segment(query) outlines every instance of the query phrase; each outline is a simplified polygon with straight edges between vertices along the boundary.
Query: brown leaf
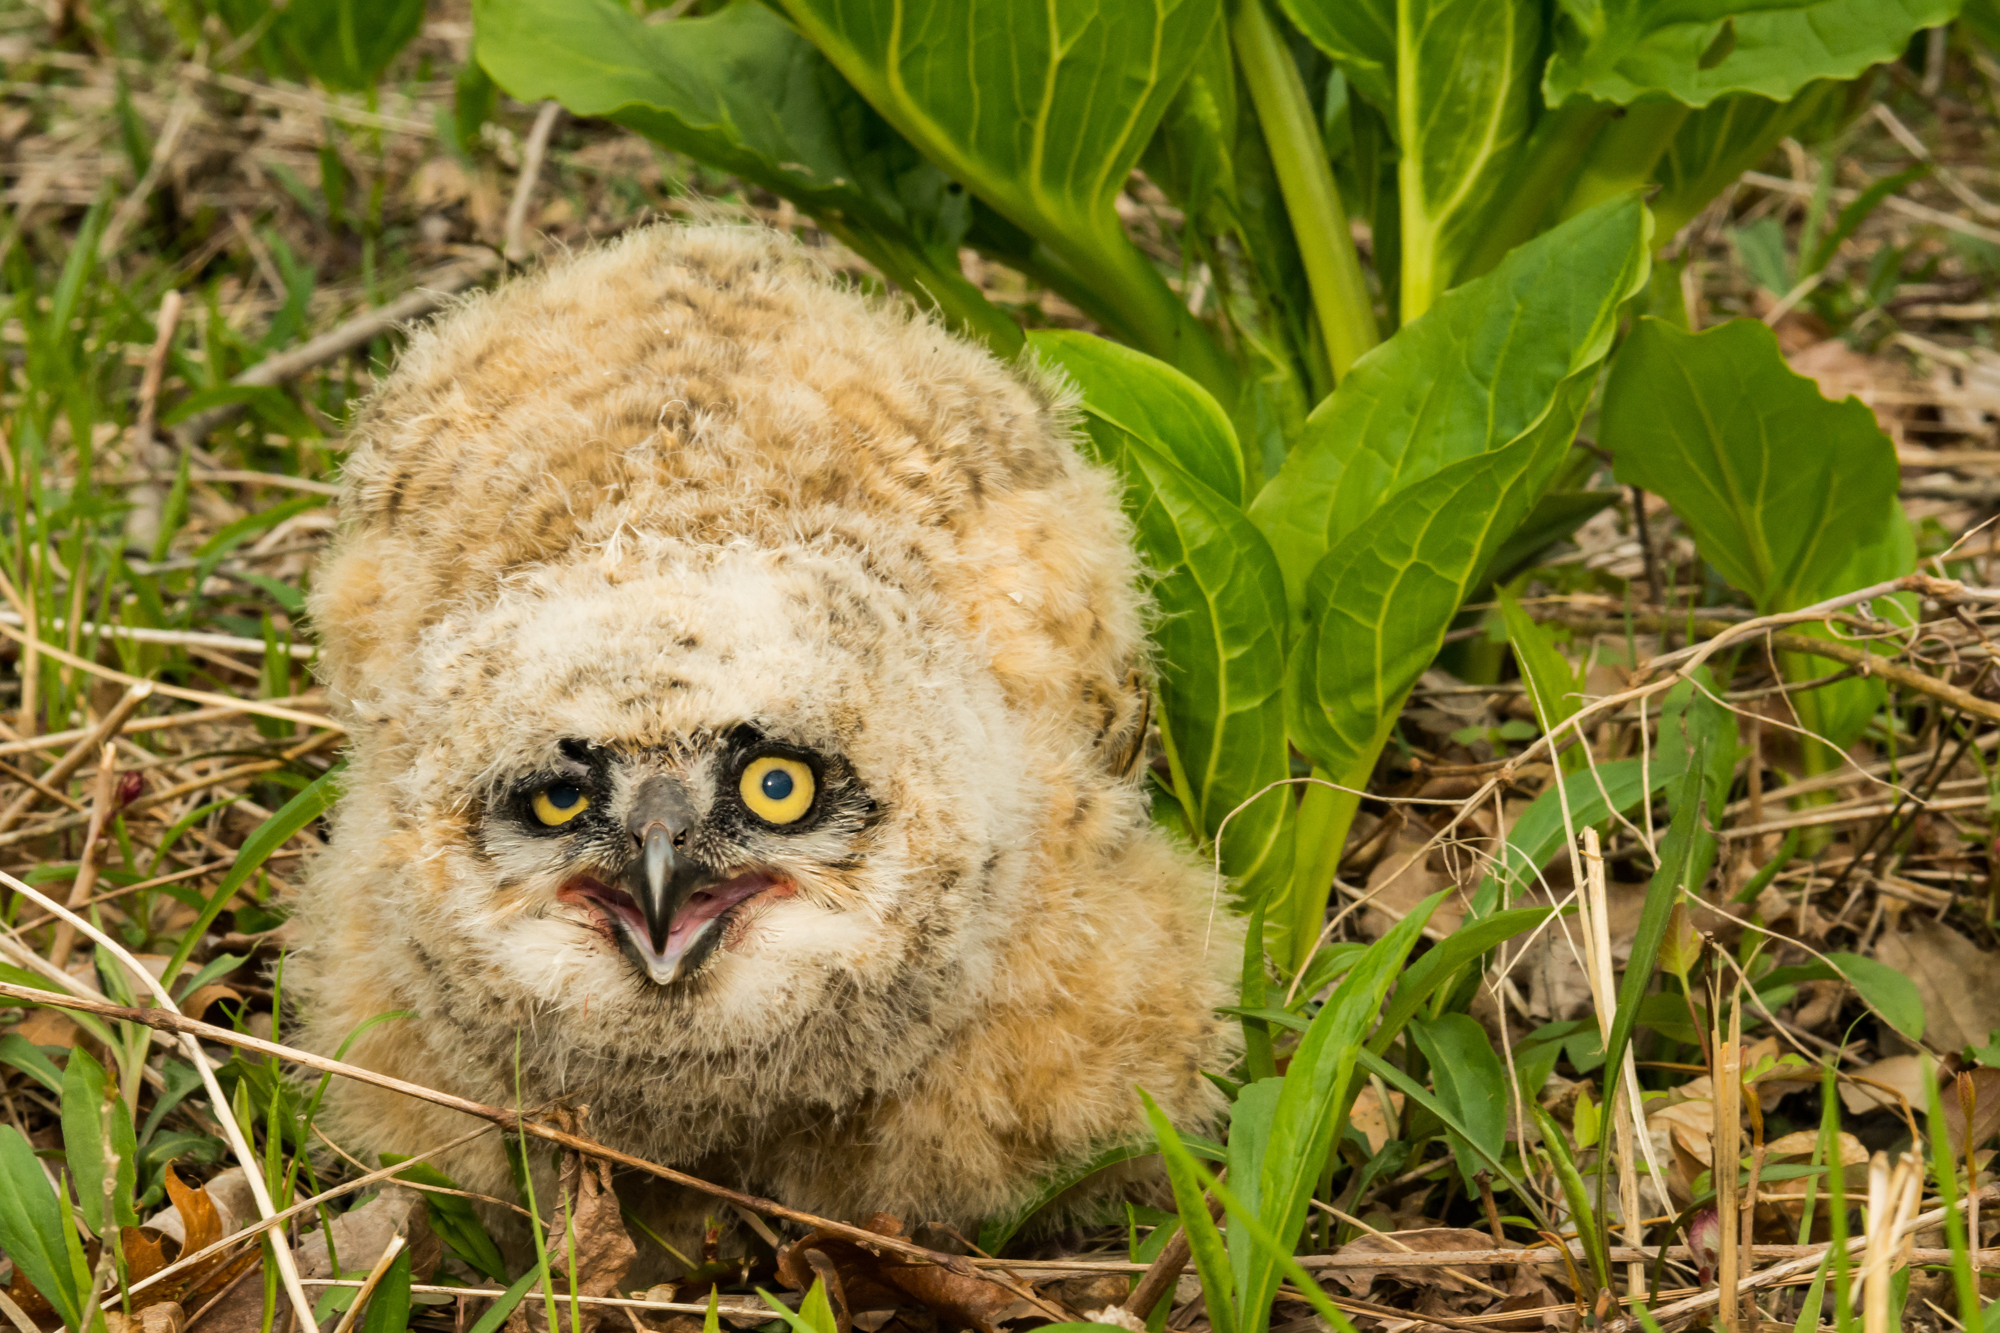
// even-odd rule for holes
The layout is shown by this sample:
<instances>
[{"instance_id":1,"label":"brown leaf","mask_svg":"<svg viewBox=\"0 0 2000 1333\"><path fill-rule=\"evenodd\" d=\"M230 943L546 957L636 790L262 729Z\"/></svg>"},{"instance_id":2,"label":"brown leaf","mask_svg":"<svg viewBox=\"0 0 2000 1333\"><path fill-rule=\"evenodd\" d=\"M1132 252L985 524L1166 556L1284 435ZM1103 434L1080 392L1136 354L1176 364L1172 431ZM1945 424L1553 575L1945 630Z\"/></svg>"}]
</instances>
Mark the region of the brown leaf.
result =
<instances>
[{"instance_id":1,"label":"brown leaf","mask_svg":"<svg viewBox=\"0 0 2000 1333\"><path fill-rule=\"evenodd\" d=\"M1877 959L1908 977L1924 1002L1926 1039L1933 1047L1952 1053L1971 1045L1984 1045L1993 1031L2000 1028L2000 955L1982 950L1976 943L1924 914L1906 914L1907 932L1883 934L1876 946Z\"/></svg>"},{"instance_id":2,"label":"brown leaf","mask_svg":"<svg viewBox=\"0 0 2000 1333\"><path fill-rule=\"evenodd\" d=\"M1426 1229L1360 1235L1334 1252L1342 1256L1363 1256L1379 1254L1432 1253L1496 1248L1490 1233L1459 1228L1424 1228ZM1365 1295L1377 1277L1385 1276L1415 1285L1438 1287L1461 1293L1487 1292L1485 1265L1450 1270L1445 1267L1401 1268L1344 1268L1327 1270L1356 1296Z\"/></svg>"},{"instance_id":3,"label":"brown leaf","mask_svg":"<svg viewBox=\"0 0 2000 1333\"><path fill-rule=\"evenodd\" d=\"M1968 1146L1978 1148L2000 1130L2000 1068L1982 1067L1958 1073L1952 1085L1941 1089L1940 1110L1947 1129L1948 1142L1955 1157L1962 1157ZM1966 1133L1969 1118L1971 1134Z\"/></svg>"},{"instance_id":4,"label":"brown leaf","mask_svg":"<svg viewBox=\"0 0 2000 1333\"><path fill-rule=\"evenodd\" d=\"M854 1241L818 1231L778 1252L778 1269L781 1280L794 1290L808 1290L815 1276L823 1276L820 1260L836 1271L851 1321L853 1311L874 1310L914 1302L940 1315L940 1327L969 1328L979 1333L999 1333L999 1323L1019 1315L1040 1314L1009 1291L996 1283L929 1264L912 1264L873 1253ZM879 1213L862 1224L865 1229L888 1236L902 1236L903 1228L899 1219Z\"/></svg>"},{"instance_id":5,"label":"brown leaf","mask_svg":"<svg viewBox=\"0 0 2000 1333\"><path fill-rule=\"evenodd\" d=\"M565 1280L558 1290L569 1291L571 1248L575 1257L574 1290L579 1294L598 1297L614 1295L638 1252L624 1225L609 1162L572 1153L565 1157L558 1180L564 1208L559 1217L559 1230L553 1230L549 1240L555 1271ZM582 1316L585 1329L593 1328L609 1317L623 1325L623 1317L599 1307L588 1307Z\"/></svg>"},{"instance_id":6,"label":"brown leaf","mask_svg":"<svg viewBox=\"0 0 2000 1333\"><path fill-rule=\"evenodd\" d=\"M1374 939L1386 933L1424 899L1439 891L1451 887L1453 882L1436 864L1435 853L1426 851L1431 831L1418 823L1400 831L1369 876L1366 887L1370 903L1363 916L1362 933ZM1450 934L1462 922L1464 905L1449 897L1439 904L1429 924L1441 934Z\"/></svg>"},{"instance_id":7,"label":"brown leaf","mask_svg":"<svg viewBox=\"0 0 2000 1333\"><path fill-rule=\"evenodd\" d=\"M182 1228L182 1254L192 1254L221 1239L224 1233L218 1212L205 1189L199 1186L191 1188L182 1182L176 1170L170 1164L164 1173L164 1182L167 1194L178 1214Z\"/></svg>"},{"instance_id":8,"label":"brown leaf","mask_svg":"<svg viewBox=\"0 0 2000 1333\"><path fill-rule=\"evenodd\" d=\"M1856 1078L1839 1080L1839 1096L1849 1113L1859 1114L1882 1108L1900 1110L1905 1100L1919 1120L1926 1114L1930 1087L1925 1071L1927 1057L1915 1055L1899 1055L1878 1061L1858 1071Z\"/></svg>"},{"instance_id":9,"label":"brown leaf","mask_svg":"<svg viewBox=\"0 0 2000 1333\"><path fill-rule=\"evenodd\" d=\"M128 1281L136 1282L161 1270L166 1264L161 1234L149 1228L129 1227L121 1230L121 1246L126 1264Z\"/></svg>"},{"instance_id":10,"label":"brown leaf","mask_svg":"<svg viewBox=\"0 0 2000 1333\"><path fill-rule=\"evenodd\" d=\"M160 1301L142 1307L131 1317L114 1310L104 1311L107 1333L183 1333L187 1323L187 1314L184 1307L174 1301Z\"/></svg>"}]
</instances>

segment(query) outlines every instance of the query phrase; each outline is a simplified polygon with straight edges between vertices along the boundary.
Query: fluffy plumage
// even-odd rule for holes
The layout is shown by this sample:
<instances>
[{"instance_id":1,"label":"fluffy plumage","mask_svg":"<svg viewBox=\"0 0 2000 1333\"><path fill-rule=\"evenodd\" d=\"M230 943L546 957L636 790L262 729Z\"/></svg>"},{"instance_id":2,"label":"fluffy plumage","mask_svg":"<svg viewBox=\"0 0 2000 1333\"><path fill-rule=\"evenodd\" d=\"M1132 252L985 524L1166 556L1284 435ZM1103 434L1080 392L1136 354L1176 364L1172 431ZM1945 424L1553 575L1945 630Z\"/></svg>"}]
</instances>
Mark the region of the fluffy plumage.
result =
<instances>
[{"instance_id":1,"label":"fluffy plumage","mask_svg":"<svg viewBox=\"0 0 2000 1333\"><path fill-rule=\"evenodd\" d=\"M794 243L756 228L653 227L475 299L420 332L356 423L341 504L342 532L312 599L329 686L354 733L347 790L297 904L303 947L286 980L303 1001L306 1041L329 1052L371 1015L406 1008L416 1016L374 1027L349 1054L364 1065L489 1102L513 1103L517 1043L524 1101L587 1103L591 1131L626 1150L827 1214L968 1224L1018 1203L1040 1173L1146 1131L1136 1085L1185 1127L1206 1125L1219 1101L1198 1070L1226 1062L1228 1036L1214 1014L1240 951L1240 929L1212 907L1210 875L1149 822L1133 757L1144 726L1144 599L1113 477L1078 456L1062 388L1031 365L1006 366L923 318L836 284ZM610 908L641 788L657 777L685 793L699 820L679 854L769 886L710 923L713 949L665 986L649 978ZM351 1151L416 1151L468 1127L452 1113L336 1080L328 1128ZM776 745L816 766L815 814L783 829L746 816L734 785L745 756ZM504 1159L490 1137L444 1163L472 1189L506 1192ZM540 827L524 802L557 779L589 792L575 825ZM653 1198L647 1210L668 1227L702 1212L700 1201Z\"/></svg>"}]
</instances>

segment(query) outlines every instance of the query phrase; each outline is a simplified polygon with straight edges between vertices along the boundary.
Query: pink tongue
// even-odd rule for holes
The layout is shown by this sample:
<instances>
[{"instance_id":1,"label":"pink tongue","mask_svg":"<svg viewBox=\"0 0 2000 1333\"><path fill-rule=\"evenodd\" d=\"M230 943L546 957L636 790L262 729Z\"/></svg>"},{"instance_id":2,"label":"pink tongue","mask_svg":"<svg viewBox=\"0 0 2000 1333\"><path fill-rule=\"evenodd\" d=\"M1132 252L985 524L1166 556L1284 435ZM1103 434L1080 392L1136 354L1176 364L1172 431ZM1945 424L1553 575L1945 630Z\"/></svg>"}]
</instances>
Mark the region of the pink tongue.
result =
<instances>
[{"instance_id":1,"label":"pink tongue","mask_svg":"<svg viewBox=\"0 0 2000 1333\"><path fill-rule=\"evenodd\" d=\"M677 955L701 928L733 907L771 886L775 881L763 872L748 872L694 895L674 918L664 952L669 957ZM634 909L630 916L636 929L644 933L643 920Z\"/></svg>"}]
</instances>

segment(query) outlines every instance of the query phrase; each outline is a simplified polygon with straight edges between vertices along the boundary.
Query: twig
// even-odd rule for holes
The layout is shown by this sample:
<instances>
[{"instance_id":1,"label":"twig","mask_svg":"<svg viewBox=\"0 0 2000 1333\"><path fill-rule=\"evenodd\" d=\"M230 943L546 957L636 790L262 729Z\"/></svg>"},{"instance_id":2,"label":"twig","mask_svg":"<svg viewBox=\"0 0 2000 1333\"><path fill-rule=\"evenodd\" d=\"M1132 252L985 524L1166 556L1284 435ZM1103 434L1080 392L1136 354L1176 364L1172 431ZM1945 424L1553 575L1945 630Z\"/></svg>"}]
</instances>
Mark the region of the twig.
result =
<instances>
[{"instance_id":1,"label":"twig","mask_svg":"<svg viewBox=\"0 0 2000 1333\"><path fill-rule=\"evenodd\" d=\"M134 681L110 712L42 776L42 783L57 789L108 739L118 734L127 718L153 693L154 687L150 682ZM40 794L32 789L19 796L0 816L0 833L14 829L33 806Z\"/></svg>"},{"instance_id":2,"label":"twig","mask_svg":"<svg viewBox=\"0 0 2000 1333\"><path fill-rule=\"evenodd\" d=\"M272 386L355 350L396 327L440 310L457 294L476 284L496 267L496 261L482 257L448 264L422 277L415 289L387 304L361 313L293 350L267 357L239 374L230 382L236 386ZM175 439L185 446L198 444L217 428L244 412L246 403L222 404L189 417L175 429Z\"/></svg>"},{"instance_id":3,"label":"twig","mask_svg":"<svg viewBox=\"0 0 2000 1333\"><path fill-rule=\"evenodd\" d=\"M145 173L125 198L100 237L97 251L99 260L108 259L116 253L126 231L141 214L170 162L180 137L195 109L194 100L184 88L176 96L152 153Z\"/></svg>"},{"instance_id":4,"label":"twig","mask_svg":"<svg viewBox=\"0 0 2000 1333\"><path fill-rule=\"evenodd\" d=\"M115 744L106 743L101 750L87 829L67 905L74 913L89 902L97 877L97 855L105 826L114 809L117 775ZM75 931L67 919L58 923L49 951L49 961L57 968L64 968L74 943Z\"/></svg>"},{"instance_id":5,"label":"twig","mask_svg":"<svg viewBox=\"0 0 2000 1333\"><path fill-rule=\"evenodd\" d=\"M561 109L559 102L550 99L542 104L524 147L520 172L505 221L503 253L509 263L518 264L528 258L525 236L527 214L541 169L548 142Z\"/></svg>"},{"instance_id":6,"label":"twig","mask_svg":"<svg viewBox=\"0 0 2000 1333\"><path fill-rule=\"evenodd\" d=\"M39 648L42 654L100 677L134 686L144 683L159 694L201 704L233 707L236 711L270 717L345 734L346 727L324 716L314 716L258 700L236 699L206 691L191 690L156 682L148 682L43 643ZM28 636L10 624L0 621L0 635L24 643Z\"/></svg>"},{"instance_id":7,"label":"twig","mask_svg":"<svg viewBox=\"0 0 2000 1333\"><path fill-rule=\"evenodd\" d=\"M370 1299L398 1255L407 1244L403 1234L395 1234L360 1285L355 1298L336 1325L333 1333L349 1333L362 1309Z\"/></svg>"},{"instance_id":8,"label":"twig","mask_svg":"<svg viewBox=\"0 0 2000 1333\"><path fill-rule=\"evenodd\" d=\"M1755 1274L1740 1283L1741 1290L1764 1289L1810 1278L1824 1262L1830 1245L1812 1247L1812 1252ZM1717 1290L1706 1291L1652 1311L1652 1318L1663 1327L1690 1318L1715 1306L1720 1295ZM2000 1185L1988 1185L1949 1208L1939 1207L1912 1218L1896 1229L1902 1235L1917 1233L1940 1224L1950 1211L1967 1207L1970 1197L1979 1197L1985 1200L2000 1199ZM1952 1263L1949 1251L1927 1250L1910 1253L1911 1262ZM1868 1242L1866 1235L1849 1238L1845 1248L1850 1256L1860 1253ZM1627 1323L1621 1326L1629 1332L1635 1325Z\"/></svg>"},{"instance_id":9,"label":"twig","mask_svg":"<svg viewBox=\"0 0 2000 1333\"><path fill-rule=\"evenodd\" d=\"M1919 204L1896 195L1891 195L1883 200L1883 206L1891 211L1995 244L2000 244L2000 231L1971 222L1946 212ZM1814 185L1756 172L1745 172L1741 178L1744 183L1782 193L1808 198L1815 193ZM1835 187L1828 191L1829 198L1844 205L1859 197L1859 191Z\"/></svg>"},{"instance_id":10,"label":"twig","mask_svg":"<svg viewBox=\"0 0 2000 1333\"><path fill-rule=\"evenodd\" d=\"M263 654L268 648L262 640L205 631L167 630L85 621L81 623L82 633L168 646L201 646L224 651ZM295 660L313 660L319 651L314 644L293 643L285 651ZM0 624L16 625L22 623L18 613L0 610ZM59 618L50 622L55 629L66 628L66 622Z\"/></svg>"}]
</instances>

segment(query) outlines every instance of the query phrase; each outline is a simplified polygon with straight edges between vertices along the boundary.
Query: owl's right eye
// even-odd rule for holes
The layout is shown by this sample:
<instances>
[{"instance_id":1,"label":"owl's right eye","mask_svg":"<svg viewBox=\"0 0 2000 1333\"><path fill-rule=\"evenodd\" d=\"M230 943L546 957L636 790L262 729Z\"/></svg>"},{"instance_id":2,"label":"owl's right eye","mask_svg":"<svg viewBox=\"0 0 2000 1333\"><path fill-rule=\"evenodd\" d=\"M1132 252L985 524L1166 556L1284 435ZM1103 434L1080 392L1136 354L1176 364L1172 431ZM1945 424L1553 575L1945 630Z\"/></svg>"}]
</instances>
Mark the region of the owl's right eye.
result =
<instances>
[{"instance_id":1,"label":"owl's right eye","mask_svg":"<svg viewBox=\"0 0 2000 1333\"><path fill-rule=\"evenodd\" d=\"M567 823L589 807L589 799L575 784L559 781L536 792L531 799L531 807L536 817L544 826L555 827Z\"/></svg>"}]
</instances>

